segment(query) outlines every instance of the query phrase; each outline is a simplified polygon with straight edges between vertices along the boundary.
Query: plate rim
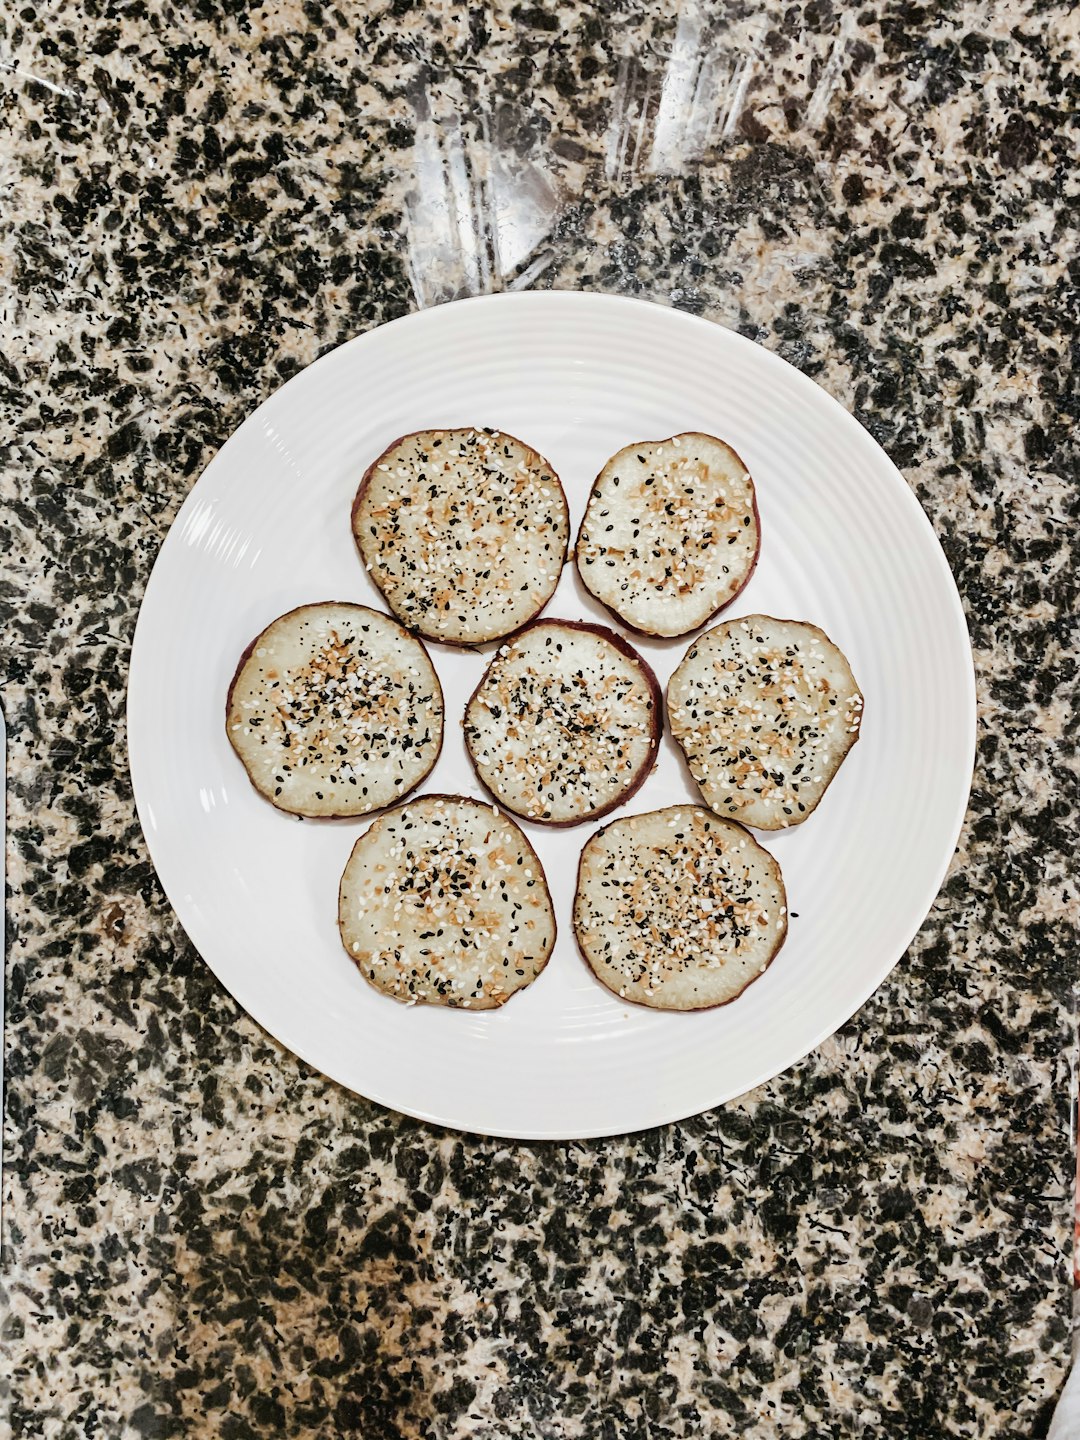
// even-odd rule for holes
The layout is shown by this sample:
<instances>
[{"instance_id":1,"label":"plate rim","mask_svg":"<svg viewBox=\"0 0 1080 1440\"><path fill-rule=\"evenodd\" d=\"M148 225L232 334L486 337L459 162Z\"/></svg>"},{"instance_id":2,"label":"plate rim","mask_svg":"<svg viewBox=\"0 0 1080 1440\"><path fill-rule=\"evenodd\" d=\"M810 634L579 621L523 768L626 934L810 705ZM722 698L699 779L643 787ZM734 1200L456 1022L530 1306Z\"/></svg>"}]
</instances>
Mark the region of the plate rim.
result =
<instances>
[{"instance_id":1,"label":"plate rim","mask_svg":"<svg viewBox=\"0 0 1080 1440\"><path fill-rule=\"evenodd\" d=\"M631 1134L693 1118L732 1101L795 1067L857 1014L898 965L932 912L947 876L968 811L976 757L978 717L975 662L962 597L937 532L910 484L885 450L836 396L774 351L722 323L652 299L589 290L561 289L506 292L467 297L397 316L334 345L271 391L227 436L192 483L162 538L141 598L128 659L125 709L127 764L135 810L157 880L179 924L202 961L242 1011L277 1044L351 1094L442 1130L521 1142L602 1139ZM383 331L425 324L442 312L486 308L521 309L583 304L637 312L647 309L665 314L672 323L720 334L737 349L750 346L778 374L832 413L859 445L871 445L906 498L902 502L923 529L945 585L955 635L966 658L962 675L966 737L964 767L966 783L958 795L949 829L950 840L921 899L909 907L915 919L903 945L884 963L875 963L870 980L851 992L859 997L843 1018L821 1029L778 1070L768 1065L737 1091L722 1085L717 1095L690 1109L675 1103L629 1130L623 1126L482 1127L422 1108L401 1106L374 1087L362 1091L309 1054L307 1048L268 1028L234 986L224 980L204 953L201 920L186 900L178 904L161 875L152 832L140 800L140 778L150 767L140 737L141 685L146 663L140 663L166 558L179 543L180 527L202 481L215 469L230 446L290 384L307 378Z\"/></svg>"}]
</instances>

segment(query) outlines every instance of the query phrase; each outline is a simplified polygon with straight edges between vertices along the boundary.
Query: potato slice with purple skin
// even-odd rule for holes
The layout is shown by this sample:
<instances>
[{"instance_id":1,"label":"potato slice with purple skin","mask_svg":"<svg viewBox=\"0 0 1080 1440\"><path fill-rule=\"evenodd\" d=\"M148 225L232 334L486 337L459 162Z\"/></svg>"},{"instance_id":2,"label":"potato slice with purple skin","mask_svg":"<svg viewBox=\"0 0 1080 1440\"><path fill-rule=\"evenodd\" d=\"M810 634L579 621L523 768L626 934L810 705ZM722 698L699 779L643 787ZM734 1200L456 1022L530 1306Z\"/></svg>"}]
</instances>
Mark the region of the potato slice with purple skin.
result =
<instances>
[{"instance_id":1,"label":"potato slice with purple skin","mask_svg":"<svg viewBox=\"0 0 1080 1440\"><path fill-rule=\"evenodd\" d=\"M426 795L397 808L377 819L353 846L339 889L339 931L345 949L369 984L398 1001L477 1010L498 1008L542 972L554 945L557 926L542 864L519 827L492 805L464 797Z\"/></svg>"},{"instance_id":2,"label":"potato slice with purple skin","mask_svg":"<svg viewBox=\"0 0 1080 1440\"><path fill-rule=\"evenodd\" d=\"M391 617L353 603L329 602L298 607L272 622L244 651L229 690L226 707L226 732L254 787L278 809L310 818L357 816L399 802L427 776L438 759L443 735L443 698L438 678L422 643Z\"/></svg>"},{"instance_id":3,"label":"potato slice with purple skin","mask_svg":"<svg viewBox=\"0 0 1080 1440\"><path fill-rule=\"evenodd\" d=\"M813 812L860 733L864 700L845 656L820 628L805 622L750 615L721 624L695 641L667 682L668 722L705 800L715 813L761 829L782 829L802 822Z\"/></svg>"},{"instance_id":4,"label":"potato slice with purple skin","mask_svg":"<svg viewBox=\"0 0 1080 1440\"><path fill-rule=\"evenodd\" d=\"M723 441L699 432L689 432L660 441L642 442L625 447L607 462L594 485L576 542L575 561L585 587L631 629L651 636L674 637L699 628L734 599L747 583L755 567L760 545L760 527L753 481L738 454Z\"/></svg>"},{"instance_id":5,"label":"potato slice with purple skin","mask_svg":"<svg viewBox=\"0 0 1080 1440\"><path fill-rule=\"evenodd\" d=\"M363 477L353 506L352 529L362 560L390 607L406 626L430 639L454 645L472 645L503 638L539 614L557 587L569 543L569 515L561 484L551 465L533 449L506 433L480 428L423 431L397 439L372 465Z\"/></svg>"},{"instance_id":6,"label":"potato slice with purple skin","mask_svg":"<svg viewBox=\"0 0 1080 1440\"><path fill-rule=\"evenodd\" d=\"M479 778L500 804L524 818L555 826L569 826L604 815L635 793L655 764L662 722L660 688L650 667L626 641L604 626L543 619L530 625L499 648L467 708L464 725L466 744Z\"/></svg>"},{"instance_id":7,"label":"potato slice with purple skin","mask_svg":"<svg viewBox=\"0 0 1080 1440\"><path fill-rule=\"evenodd\" d=\"M583 956L599 980L622 999L660 1010L693 1011L730 1003L767 969L787 935L787 902L779 864L746 830L700 806L678 806L615 820L597 832L582 849L573 914L575 934Z\"/></svg>"}]
</instances>

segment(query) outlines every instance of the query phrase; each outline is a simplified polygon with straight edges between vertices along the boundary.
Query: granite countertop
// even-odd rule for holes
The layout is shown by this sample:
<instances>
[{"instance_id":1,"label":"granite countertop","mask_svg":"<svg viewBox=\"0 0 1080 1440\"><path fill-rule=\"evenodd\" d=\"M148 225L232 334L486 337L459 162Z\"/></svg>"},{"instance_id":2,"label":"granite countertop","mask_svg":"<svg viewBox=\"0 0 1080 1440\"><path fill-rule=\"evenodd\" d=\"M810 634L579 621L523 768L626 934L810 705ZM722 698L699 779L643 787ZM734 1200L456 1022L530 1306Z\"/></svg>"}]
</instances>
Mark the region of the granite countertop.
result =
<instances>
[{"instance_id":1,"label":"granite countertop","mask_svg":"<svg viewBox=\"0 0 1080 1440\"><path fill-rule=\"evenodd\" d=\"M1076 965L1075 551L1077 214L1063 199L1075 176L1079 15L1068 3L768 3L469 6L282 0L260 5L61 0L0 18L4 298L0 678L11 743L3 1382L14 1436L382 1437L1029 1436L1041 1433L1067 1364L1070 1332L1071 1083ZM519 1145L440 1132L344 1093L280 1048L237 1008L186 941L157 883L135 818L125 757L125 670L138 603L157 549L184 495L223 439L262 398L321 352L416 305L512 283L638 293L716 318L787 357L850 407L902 468L940 535L965 600L979 676L979 752L971 808L949 879L910 953L851 1023L787 1074L714 1113L615 1142Z\"/></svg>"}]
</instances>

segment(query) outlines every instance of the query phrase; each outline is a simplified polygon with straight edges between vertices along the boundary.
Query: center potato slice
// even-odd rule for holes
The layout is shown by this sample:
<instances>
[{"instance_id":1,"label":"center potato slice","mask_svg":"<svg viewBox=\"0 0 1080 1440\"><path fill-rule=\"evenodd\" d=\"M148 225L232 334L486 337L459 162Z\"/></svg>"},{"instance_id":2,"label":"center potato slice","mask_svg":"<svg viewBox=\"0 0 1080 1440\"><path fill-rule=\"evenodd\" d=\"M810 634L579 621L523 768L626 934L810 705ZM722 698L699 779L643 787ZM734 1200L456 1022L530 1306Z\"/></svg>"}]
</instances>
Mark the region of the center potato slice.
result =
<instances>
[{"instance_id":1,"label":"center potato slice","mask_svg":"<svg viewBox=\"0 0 1080 1440\"><path fill-rule=\"evenodd\" d=\"M352 509L353 531L363 562L391 608L408 627L429 638L454 645L470 645L498 639L518 629L541 611L558 584L569 541L569 515L557 473L539 453L515 438L493 429L426 430L397 439L373 464L363 477Z\"/></svg>"},{"instance_id":2,"label":"center potato slice","mask_svg":"<svg viewBox=\"0 0 1080 1440\"><path fill-rule=\"evenodd\" d=\"M710 1008L730 1002L766 969L787 936L787 904L779 863L740 826L717 817L701 806L678 806L615 820L591 837L582 852L572 920L580 949L599 980L623 999L656 1009L686 1011Z\"/></svg>"},{"instance_id":3,"label":"center potato slice","mask_svg":"<svg viewBox=\"0 0 1080 1440\"><path fill-rule=\"evenodd\" d=\"M534 623L498 649L466 709L465 740L480 779L502 805L527 819L566 827L606 813L635 793L654 765L661 728L661 695L653 670L627 642L603 626L553 620Z\"/></svg>"},{"instance_id":4,"label":"center potato slice","mask_svg":"<svg viewBox=\"0 0 1080 1440\"><path fill-rule=\"evenodd\" d=\"M343 945L366 980L382 992L406 1004L423 1003L480 1010L497 1007L534 980L547 963L556 937L554 911L541 863L517 825L491 805L461 796L423 796L383 815L357 840L342 877L339 894L339 929Z\"/></svg>"}]
</instances>

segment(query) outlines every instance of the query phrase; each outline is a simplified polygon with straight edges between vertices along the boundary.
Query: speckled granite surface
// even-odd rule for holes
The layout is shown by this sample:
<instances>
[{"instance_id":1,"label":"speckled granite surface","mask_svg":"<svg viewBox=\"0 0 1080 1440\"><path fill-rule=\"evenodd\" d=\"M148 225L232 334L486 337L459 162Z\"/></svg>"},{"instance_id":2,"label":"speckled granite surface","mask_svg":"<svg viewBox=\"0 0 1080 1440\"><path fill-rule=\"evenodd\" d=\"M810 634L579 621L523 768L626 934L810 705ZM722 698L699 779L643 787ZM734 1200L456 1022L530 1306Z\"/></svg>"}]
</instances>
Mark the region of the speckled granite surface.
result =
<instances>
[{"instance_id":1,"label":"speckled granite surface","mask_svg":"<svg viewBox=\"0 0 1080 1440\"><path fill-rule=\"evenodd\" d=\"M381 1437L1028 1436L1040 1433L1067 1363L1076 918L1075 633L1076 211L1078 12L1066 3L715 4L709 8L372 4L61 1L7 10L2 33L3 513L0 524L3 696L12 742L9 1008L2 1333L6 1417L15 1436ZM272 389L327 347L418 304L522 276L522 282L646 293L738 327L809 372L855 411L906 472L942 537L966 602L979 670L980 750L971 810L951 876L911 953L845 1031L769 1086L702 1118L614 1143L515 1146L434 1132L338 1091L247 1021L190 949L156 883L135 819L125 764L124 670L138 602L155 552L183 496L224 436ZM439 185L461 155L472 178L451 205Z\"/></svg>"}]
</instances>

